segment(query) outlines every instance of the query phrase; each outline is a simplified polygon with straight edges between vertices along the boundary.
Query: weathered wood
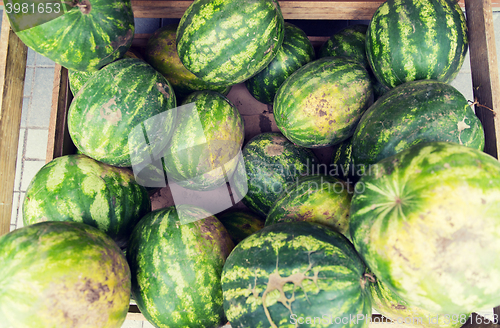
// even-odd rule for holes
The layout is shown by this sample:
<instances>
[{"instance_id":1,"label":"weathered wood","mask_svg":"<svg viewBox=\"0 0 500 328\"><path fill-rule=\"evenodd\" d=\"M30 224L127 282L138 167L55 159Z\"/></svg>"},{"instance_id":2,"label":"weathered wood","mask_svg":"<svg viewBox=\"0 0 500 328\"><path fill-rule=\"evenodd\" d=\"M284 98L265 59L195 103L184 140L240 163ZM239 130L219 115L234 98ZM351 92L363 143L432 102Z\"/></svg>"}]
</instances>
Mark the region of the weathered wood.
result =
<instances>
[{"instance_id":1,"label":"weathered wood","mask_svg":"<svg viewBox=\"0 0 500 328\"><path fill-rule=\"evenodd\" d=\"M11 29L7 18L5 12L3 13L0 42L0 155L0 236L9 232L11 217L14 185L17 157L23 93L27 54L27 47L19 39Z\"/></svg>"},{"instance_id":2,"label":"weathered wood","mask_svg":"<svg viewBox=\"0 0 500 328\"><path fill-rule=\"evenodd\" d=\"M486 142L484 151L494 157L498 158L500 143L500 99L500 89L494 33L491 0L465 0L465 4L470 42L469 46L473 88L474 98L479 103L475 107L476 113L483 125L485 132Z\"/></svg>"}]
</instances>

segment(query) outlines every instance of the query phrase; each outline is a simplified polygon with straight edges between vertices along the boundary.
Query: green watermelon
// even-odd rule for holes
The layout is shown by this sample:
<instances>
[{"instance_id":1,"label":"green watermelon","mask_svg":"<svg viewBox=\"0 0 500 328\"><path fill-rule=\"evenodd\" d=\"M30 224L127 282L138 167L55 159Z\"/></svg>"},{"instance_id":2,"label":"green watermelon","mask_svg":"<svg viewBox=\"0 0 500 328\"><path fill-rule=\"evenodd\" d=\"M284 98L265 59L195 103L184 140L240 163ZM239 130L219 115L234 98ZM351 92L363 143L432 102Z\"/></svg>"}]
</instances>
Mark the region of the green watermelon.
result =
<instances>
[{"instance_id":1,"label":"green watermelon","mask_svg":"<svg viewBox=\"0 0 500 328\"><path fill-rule=\"evenodd\" d=\"M156 155L165 148L172 130L176 112L168 109L176 107L176 100L175 95L168 81L158 72L148 64L139 59L126 58L107 65L96 73L75 96L68 111L68 130L74 144L83 154L102 162L113 166L128 167Z\"/></svg>"},{"instance_id":2,"label":"green watermelon","mask_svg":"<svg viewBox=\"0 0 500 328\"><path fill-rule=\"evenodd\" d=\"M368 71L358 62L348 58L340 57L326 57L310 62L297 70L279 87L274 100L273 113L277 126L286 138L298 145L309 148L316 148L334 145L341 142L351 136L361 115L369 106L373 99L373 87Z\"/></svg>"},{"instance_id":3,"label":"green watermelon","mask_svg":"<svg viewBox=\"0 0 500 328\"><path fill-rule=\"evenodd\" d=\"M372 307L385 317L390 319L393 323L402 324L406 327L415 328L427 328L431 327L438 328L458 328L467 322L470 314L440 314L431 312L411 305L392 291L383 283L377 279L375 283L369 284L368 288L371 299Z\"/></svg>"},{"instance_id":4,"label":"green watermelon","mask_svg":"<svg viewBox=\"0 0 500 328\"><path fill-rule=\"evenodd\" d=\"M232 327L295 327L304 325L306 327L368 327L372 309L367 290L368 281L365 276L366 267L348 240L341 234L318 224L307 222L291 222L268 226L245 239L237 245L226 261L221 277L225 312Z\"/></svg>"},{"instance_id":5,"label":"green watermelon","mask_svg":"<svg viewBox=\"0 0 500 328\"><path fill-rule=\"evenodd\" d=\"M125 257L113 240L99 230L83 223L50 221L42 222L14 230L0 238L0 312L2 327L29 328L56 327L85 327L120 328L124 322L128 311L131 288L131 279L130 270Z\"/></svg>"},{"instance_id":6,"label":"green watermelon","mask_svg":"<svg viewBox=\"0 0 500 328\"><path fill-rule=\"evenodd\" d=\"M388 0L381 4L372 17L367 31L366 48L368 59L375 75L380 82L390 88L409 81L427 79L433 79L445 82L451 82L458 73L464 61L468 48L467 26L464 14L458 2L454 0Z\"/></svg>"},{"instance_id":7,"label":"green watermelon","mask_svg":"<svg viewBox=\"0 0 500 328\"><path fill-rule=\"evenodd\" d=\"M180 21L176 38L178 55L184 66L195 75L206 82L227 86L242 82L264 69L276 55L283 42L284 34L284 20L277 0L249 0L245 1L235 0L195 0L184 13Z\"/></svg>"},{"instance_id":8,"label":"green watermelon","mask_svg":"<svg viewBox=\"0 0 500 328\"><path fill-rule=\"evenodd\" d=\"M242 150L246 173L248 190L242 201L245 205L253 211L264 217L266 216L274 203L284 191L287 183L295 181L299 176L314 174L315 167L318 162L317 158L311 150L294 144L284 137L281 133L273 132L269 132L260 134L249 140Z\"/></svg>"},{"instance_id":9,"label":"green watermelon","mask_svg":"<svg viewBox=\"0 0 500 328\"><path fill-rule=\"evenodd\" d=\"M176 42L176 33L178 25L174 23L162 27L154 32L148 40L145 50L145 60L158 71L164 75L171 84L174 89L177 98L183 98L196 91L205 90L212 90L227 95L232 87L215 85L205 82L186 69L180 60L177 53Z\"/></svg>"},{"instance_id":10,"label":"green watermelon","mask_svg":"<svg viewBox=\"0 0 500 328\"><path fill-rule=\"evenodd\" d=\"M479 150L450 142L430 142L418 144L395 155L382 160L372 167L371 174L361 177L351 203L350 233L356 248L373 274L399 296L410 304L434 313L451 314L469 313L481 309L492 308L499 305L500 279L500 262L494 260L500 253L500 164L497 159Z\"/></svg>"},{"instance_id":11,"label":"green watermelon","mask_svg":"<svg viewBox=\"0 0 500 328\"><path fill-rule=\"evenodd\" d=\"M29 48L68 69L84 71L95 71L123 56L132 44L135 30L134 17L130 0L77 0L69 2L44 2L36 0L15 1L16 4L27 5L25 10L17 11L13 9L9 10L7 5L6 10L11 26L15 33Z\"/></svg>"},{"instance_id":12,"label":"green watermelon","mask_svg":"<svg viewBox=\"0 0 500 328\"><path fill-rule=\"evenodd\" d=\"M352 140L352 159L355 164L361 166L366 170L372 165L384 158L391 156L418 143L428 141L441 141L454 142L477 149L483 150L485 139L482 124L465 98L459 91L449 84L433 80L420 80L405 83L392 89L379 99L365 112L356 128Z\"/></svg>"},{"instance_id":13,"label":"green watermelon","mask_svg":"<svg viewBox=\"0 0 500 328\"><path fill-rule=\"evenodd\" d=\"M225 227L235 245L250 235L263 228L264 226L264 220L260 216L255 213L249 211L237 210L231 210L217 215L217 217Z\"/></svg>"},{"instance_id":14,"label":"green watermelon","mask_svg":"<svg viewBox=\"0 0 500 328\"><path fill-rule=\"evenodd\" d=\"M277 90L281 85L293 72L307 63L315 59L315 54L314 49L310 41L304 31L291 23L285 22L285 31L283 43L281 47L278 51L274 59L262 71L245 81L245 85L252 96L262 103L272 104Z\"/></svg>"},{"instance_id":15,"label":"green watermelon","mask_svg":"<svg viewBox=\"0 0 500 328\"><path fill-rule=\"evenodd\" d=\"M329 174L335 177L337 177L345 181L349 184L356 183L356 167L352 160L352 137L349 138L338 144L334 146L334 150L332 154Z\"/></svg>"},{"instance_id":16,"label":"green watermelon","mask_svg":"<svg viewBox=\"0 0 500 328\"><path fill-rule=\"evenodd\" d=\"M119 246L124 247L135 224L147 213L152 209L148 193L145 188L136 182L131 171L127 169L110 166L96 161L84 155L67 155L54 159L41 168L32 179L27 189L22 208L24 225L32 224L43 221L73 221L82 222L93 226L105 232L117 242Z\"/></svg>"},{"instance_id":17,"label":"green watermelon","mask_svg":"<svg viewBox=\"0 0 500 328\"><path fill-rule=\"evenodd\" d=\"M333 177L322 175L309 176L301 177L287 186L287 190L283 192L271 208L266 218L265 226L284 222L305 221L319 223L324 225L341 233L349 239L349 213L352 194L345 183Z\"/></svg>"},{"instance_id":18,"label":"green watermelon","mask_svg":"<svg viewBox=\"0 0 500 328\"><path fill-rule=\"evenodd\" d=\"M132 288L133 296L141 312L150 323L157 327L217 327L226 322L223 307L222 291L220 278L224 262L234 246L223 225L206 211L189 205L179 205L153 211L144 217L135 228L131 237L127 253L132 275Z\"/></svg>"},{"instance_id":19,"label":"green watermelon","mask_svg":"<svg viewBox=\"0 0 500 328\"><path fill-rule=\"evenodd\" d=\"M244 138L244 122L235 106L223 95L214 91L205 90L195 92L186 97L182 107L177 108L177 122L168 148L164 154L164 168L169 180L173 180L182 187L202 191L215 189L223 185L233 174L241 157L240 153Z\"/></svg>"}]
</instances>

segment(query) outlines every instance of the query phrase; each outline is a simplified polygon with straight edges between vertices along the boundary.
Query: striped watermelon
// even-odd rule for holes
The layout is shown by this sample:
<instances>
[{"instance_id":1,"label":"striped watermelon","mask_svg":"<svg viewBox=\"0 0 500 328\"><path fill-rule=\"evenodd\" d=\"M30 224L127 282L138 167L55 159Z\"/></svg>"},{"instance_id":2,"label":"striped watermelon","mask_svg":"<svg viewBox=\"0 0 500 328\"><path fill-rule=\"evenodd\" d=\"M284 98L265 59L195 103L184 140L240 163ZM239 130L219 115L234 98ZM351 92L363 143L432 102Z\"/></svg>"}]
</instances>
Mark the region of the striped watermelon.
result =
<instances>
[{"instance_id":1,"label":"striped watermelon","mask_svg":"<svg viewBox=\"0 0 500 328\"><path fill-rule=\"evenodd\" d=\"M405 83L394 88L380 98L365 112L354 133L352 140L352 158L354 163L366 169L380 160L393 155L418 143L428 141L443 141L454 142L477 149L483 150L485 139L482 124L465 98L459 91L449 84L433 80L420 80Z\"/></svg>"},{"instance_id":2,"label":"striped watermelon","mask_svg":"<svg viewBox=\"0 0 500 328\"><path fill-rule=\"evenodd\" d=\"M385 85L390 88L409 81L425 79L433 79L445 82L451 82L458 73L464 61L468 48L467 27L465 17L457 1L453 0L386 0L376 11L371 19L367 33L366 46L367 55L371 66L378 80Z\"/></svg>"},{"instance_id":3,"label":"striped watermelon","mask_svg":"<svg viewBox=\"0 0 500 328\"><path fill-rule=\"evenodd\" d=\"M38 223L20 228L0 237L0 305L1 327L22 328L63 327L87 327L120 328L124 322L129 308L131 285L130 270L124 255L114 242L105 234L97 229L83 223L50 221Z\"/></svg>"},{"instance_id":4,"label":"striped watermelon","mask_svg":"<svg viewBox=\"0 0 500 328\"><path fill-rule=\"evenodd\" d=\"M367 327L371 313L371 303L366 288L369 283L365 276L365 266L349 241L342 235L321 225L309 222L293 222L268 226L245 239L237 245L226 261L222 275L222 283L225 312L232 328L263 327L296 327L303 324L308 327Z\"/></svg>"},{"instance_id":5,"label":"striped watermelon","mask_svg":"<svg viewBox=\"0 0 500 328\"><path fill-rule=\"evenodd\" d=\"M135 181L132 173L127 169L110 166L96 161L84 155L67 155L54 159L41 168L36 174L27 188L23 206L23 219L24 225L32 224L43 221L73 221L82 222L93 226L105 232L117 242L119 246L124 247L135 224L147 213L151 210L151 203L146 189Z\"/></svg>"},{"instance_id":6,"label":"striped watermelon","mask_svg":"<svg viewBox=\"0 0 500 328\"><path fill-rule=\"evenodd\" d=\"M180 60L177 53L176 42L176 33L178 24L169 24L155 31L149 38L146 46L144 55L147 62L166 77L174 89L177 98L183 98L196 91L205 90L212 90L227 95L231 87L215 85L205 82L186 69Z\"/></svg>"},{"instance_id":7,"label":"striped watermelon","mask_svg":"<svg viewBox=\"0 0 500 328\"><path fill-rule=\"evenodd\" d=\"M167 111L177 105L175 95L168 81L148 64L139 59L127 58L112 63L100 70L96 74L76 95L72 102L68 111L68 128L72 141L79 150L90 157L107 164L123 167L127 167L140 162L154 154L158 154L166 146L175 118L175 111Z\"/></svg>"},{"instance_id":8,"label":"striped watermelon","mask_svg":"<svg viewBox=\"0 0 500 328\"><path fill-rule=\"evenodd\" d=\"M279 88L274 99L273 113L277 126L286 138L298 145L309 148L316 148L334 145L341 142L351 136L361 115L369 106L373 99L373 87L368 71L358 62L351 59L340 57L324 57L311 62L303 66L293 73Z\"/></svg>"},{"instance_id":9,"label":"striped watermelon","mask_svg":"<svg viewBox=\"0 0 500 328\"><path fill-rule=\"evenodd\" d=\"M280 7L276 0L220 0L216 1L206 0L195 0L184 13L180 21L176 38L178 54L181 61L186 68L199 78L207 82L227 86L242 82L254 75L266 67L276 55L283 42L284 34L284 22Z\"/></svg>"},{"instance_id":10,"label":"striped watermelon","mask_svg":"<svg viewBox=\"0 0 500 328\"><path fill-rule=\"evenodd\" d=\"M223 95L214 91L205 90L195 92L186 97L183 103L184 107L179 107L177 111L177 122L168 148L164 155L164 168L168 178L176 182L182 187L197 190L213 190L226 183L226 179L232 176L240 159L240 153L244 138L244 122L235 106Z\"/></svg>"},{"instance_id":11,"label":"striped watermelon","mask_svg":"<svg viewBox=\"0 0 500 328\"><path fill-rule=\"evenodd\" d=\"M367 58L365 45L366 41L366 32L368 28L368 25L362 24L357 24L353 25L350 25L332 35L320 48L318 52L318 57L320 58L332 56L337 57L346 57L354 59L363 64L364 67L369 68L369 63Z\"/></svg>"},{"instance_id":12,"label":"striped watermelon","mask_svg":"<svg viewBox=\"0 0 500 328\"><path fill-rule=\"evenodd\" d=\"M283 82L296 70L307 63L315 59L315 51L310 41L304 31L291 23L285 22L285 31L283 43L273 60L261 72L245 81L245 85L252 96L262 103L272 104L276 92Z\"/></svg>"},{"instance_id":13,"label":"striped watermelon","mask_svg":"<svg viewBox=\"0 0 500 328\"><path fill-rule=\"evenodd\" d=\"M349 138L340 143L335 146L332 154L330 166L331 168L329 174L340 179L345 180L349 184L356 182L356 165L352 161L352 137Z\"/></svg>"},{"instance_id":14,"label":"striped watermelon","mask_svg":"<svg viewBox=\"0 0 500 328\"><path fill-rule=\"evenodd\" d=\"M29 48L68 69L86 71L95 71L109 63L123 56L132 44L135 29L132 9L130 0L81 0L69 2L43 2L30 0L23 2L11 2L11 4L27 4L27 11L22 10L15 14L16 10L6 10L11 25L16 34Z\"/></svg>"},{"instance_id":15,"label":"striped watermelon","mask_svg":"<svg viewBox=\"0 0 500 328\"><path fill-rule=\"evenodd\" d=\"M302 175L315 174L314 170L317 163L317 158L311 150L293 144L280 133L272 132L260 134L251 139L243 148L243 158L246 170L248 190L242 201L246 206L255 212L265 217L268 213L274 203L285 190L287 183L293 182Z\"/></svg>"},{"instance_id":16,"label":"striped watermelon","mask_svg":"<svg viewBox=\"0 0 500 328\"><path fill-rule=\"evenodd\" d=\"M371 174L363 176L359 182L351 203L350 231L355 247L375 276L408 303L434 313L454 314L467 313L480 309L493 308L499 304L500 282L500 263L494 260L500 252L500 164L497 159L479 150L454 143L440 142L419 143L395 155L382 160L372 167Z\"/></svg>"},{"instance_id":17,"label":"striped watermelon","mask_svg":"<svg viewBox=\"0 0 500 328\"><path fill-rule=\"evenodd\" d=\"M225 227L235 245L250 235L263 228L264 226L264 220L260 216L255 213L249 211L237 210L231 210L217 215L217 217Z\"/></svg>"},{"instance_id":18,"label":"striped watermelon","mask_svg":"<svg viewBox=\"0 0 500 328\"><path fill-rule=\"evenodd\" d=\"M150 213L141 220L134 230L127 251L127 256L132 274L132 293L141 312L154 327L218 327L225 322L220 276L225 261L234 246L225 229L217 219L202 209L187 205L181 205L157 210Z\"/></svg>"},{"instance_id":19,"label":"striped watermelon","mask_svg":"<svg viewBox=\"0 0 500 328\"><path fill-rule=\"evenodd\" d=\"M333 177L322 175L314 175L301 177L294 182L289 184L287 188L276 201L271 208L266 218L265 226L284 222L305 221L319 223L324 225L341 233L349 239L349 214L352 192L348 189L348 185Z\"/></svg>"}]
</instances>

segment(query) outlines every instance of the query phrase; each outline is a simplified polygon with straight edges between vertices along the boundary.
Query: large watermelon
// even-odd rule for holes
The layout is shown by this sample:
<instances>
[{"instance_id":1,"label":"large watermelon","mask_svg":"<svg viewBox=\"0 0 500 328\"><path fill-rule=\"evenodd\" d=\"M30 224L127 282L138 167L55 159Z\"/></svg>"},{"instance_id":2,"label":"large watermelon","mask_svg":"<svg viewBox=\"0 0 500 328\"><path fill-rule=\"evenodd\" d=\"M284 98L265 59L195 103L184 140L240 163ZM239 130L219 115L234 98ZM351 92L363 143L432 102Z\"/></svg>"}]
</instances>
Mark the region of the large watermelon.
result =
<instances>
[{"instance_id":1,"label":"large watermelon","mask_svg":"<svg viewBox=\"0 0 500 328\"><path fill-rule=\"evenodd\" d=\"M283 222L306 221L319 223L337 231L349 238L349 213L352 194L348 189L348 185L333 177L322 175L314 175L301 177L295 182L290 183L287 188L272 206L266 218L265 226Z\"/></svg>"},{"instance_id":2,"label":"large watermelon","mask_svg":"<svg viewBox=\"0 0 500 328\"><path fill-rule=\"evenodd\" d=\"M224 184L233 174L241 158L240 153L244 138L244 122L235 106L223 95L214 91L205 90L195 92L184 99L183 105L177 109L177 120L169 146L164 155L164 168L169 180L173 180L181 186L185 188L203 191L216 189Z\"/></svg>"},{"instance_id":3,"label":"large watermelon","mask_svg":"<svg viewBox=\"0 0 500 328\"><path fill-rule=\"evenodd\" d=\"M0 314L2 327L23 328L65 327L86 328L120 328L125 320L129 307L131 284L130 270L124 255L112 239L99 230L83 223L50 221L38 223L20 228L0 237Z\"/></svg>"},{"instance_id":4,"label":"large watermelon","mask_svg":"<svg viewBox=\"0 0 500 328\"><path fill-rule=\"evenodd\" d=\"M107 65L96 73L75 96L68 111L68 128L72 141L79 150L90 157L110 165L125 167L134 165L159 154L165 147L169 140L176 112L168 109L176 107L176 100L175 95L168 81L158 72L148 64L139 59L126 58Z\"/></svg>"},{"instance_id":5,"label":"large watermelon","mask_svg":"<svg viewBox=\"0 0 500 328\"><path fill-rule=\"evenodd\" d=\"M107 64L123 56L132 44L135 29L134 24L134 18L130 0L79 0L64 2L48 2L36 0L13 1L6 4L6 11L11 25L17 36L29 47L38 53L69 69L85 71L95 71ZM24 9L15 11L15 5L21 5Z\"/></svg>"},{"instance_id":6,"label":"large watermelon","mask_svg":"<svg viewBox=\"0 0 500 328\"><path fill-rule=\"evenodd\" d=\"M182 205L157 210L150 213L141 220L134 230L127 250L127 254L132 274L132 292L138 306L148 321L158 327L218 327L225 322L220 278L224 262L234 246L222 224L207 212L199 208L187 205Z\"/></svg>"},{"instance_id":7,"label":"large watermelon","mask_svg":"<svg viewBox=\"0 0 500 328\"><path fill-rule=\"evenodd\" d=\"M453 0L386 0L376 11L372 17L367 33L366 48L369 62L378 80L385 85L390 88L409 81L425 79L433 79L445 82L451 82L458 73L464 61L468 46L467 26L464 14L457 1Z\"/></svg>"},{"instance_id":8,"label":"large watermelon","mask_svg":"<svg viewBox=\"0 0 500 328\"><path fill-rule=\"evenodd\" d=\"M292 143L281 134L274 132L270 132L260 134L251 139L243 148L243 158L246 170L248 190L242 201L248 208L265 217L268 213L274 203L285 190L287 183L296 181L300 176L314 174L315 167L318 163L317 158L311 150L296 145Z\"/></svg>"},{"instance_id":9,"label":"large watermelon","mask_svg":"<svg viewBox=\"0 0 500 328\"><path fill-rule=\"evenodd\" d=\"M219 92L225 95L229 92L230 87L211 84L200 79L186 69L180 60L177 53L176 42L176 33L178 25L174 23L164 26L153 33L148 40L146 47L144 51L145 60L157 70L164 75L171 84L176 94L177 98L183 98L196 91L205 90L211 90Z\"/></svg>"},{"instance_id":10,"label":"large watermelon","mask_svg":"<svg viewBox=\"0 0 500 328\"><path fill-rule=\"evenodd\" d=\"M350 232L355 246L372 272L395 293L410 304L438 314L452 314L469 313L481 309L492 308L500 304L500 262L495 260L500 252L500 163L493 157L479 150L454 143L440 142L421 143L383 160L372 166L371 174L363 176L358 183L351 204Z\"/></svg>"},{"instance_id":11,"label":"large watermelon","mask_svg":"<svg viewBox=\"0 0 500 328\"><path fill-rule=\"evenodd\" d=\"M244 1L236 0L195 0L184 13L179 24L176 40L179 58L186 68L198 77L206 82L228 86L242 82L265 68L275 56L282 44L284 36L284 20L277 0L248 0Z\"/></svg>"},{"instance_id":12,"label":"large watermelon","mask_svg":"<svg viewBox=\"0 0 500 328\"><path fill-rule=\"evenodd\" d=\"M485 139L482 124L465 98L459 91L449 84L433 80L410 81L392 89L379 99L365 112L356 128L352 140L352 159L355 165L367 167L382 159L393 155L418 143L428 141L444 141L457 143L477 149L483 150Z\"/></svg>"},{"instance_id":13,"label":"large watermelon","mask_svg":"<svg viewBox=\"0 0 500 328\"><path fill-rule=\"evenodd\" d=\"M265 327L367 327L371 314L371 306L366 287L369 282L365 275L365 266L349 241L342 235L321 225L309 222L292 222L268 226L245 239L237 245L226 261L221 279L224 299L224 309L232 328Z\"/></svg>"},{"instance_id":14,"label":"large watermelon","mask_svg":"<svg viewBox=\"0 0 500 328\"><path fill-rule=\"evenodd\" d=\"M369 106L373 99L373 89L371 80L368 72L362 64L352 59L341 57L325 57L311 62L296 70L279 88L274 99L273 113L277 126L286 138L294 143L303 147L314 148L329 146L339 143L351 136L358 121L363 113Z\"/></svg>"},{"instance_id":15,"label":"large watermelon","mask_svg":"<svg viewBox=\"0 0 500 328\"><path fill-rule=\"evenodd\" d=\"M268 104L272 104L276 92L283 82L296 70L310 61L314 60L315 56L314 48L304 31L291 23L285 22L285 33L283 43L281 47L274 58L262 71L245 81L245 84L248 90L258 101Z\"/></svg>"},{"instance_id":16,"label":"large watermelon","mask_svg":"<svg viewBox=\"0 0 500 328\"><path fill-rule=\"evenodd\" d=\"M23 220L25 225L33 224L42 221L73 221L82 222L93 226L105 232L121 246L125 246L132 230L136 223L147 213L152 209L147 190L136 182L131 171L127 169L110 166L96 161L84 155L67 155L54 159L41 168L36 174L27 188L22 209L23 213Z\"/></svg>"}]
</instances>

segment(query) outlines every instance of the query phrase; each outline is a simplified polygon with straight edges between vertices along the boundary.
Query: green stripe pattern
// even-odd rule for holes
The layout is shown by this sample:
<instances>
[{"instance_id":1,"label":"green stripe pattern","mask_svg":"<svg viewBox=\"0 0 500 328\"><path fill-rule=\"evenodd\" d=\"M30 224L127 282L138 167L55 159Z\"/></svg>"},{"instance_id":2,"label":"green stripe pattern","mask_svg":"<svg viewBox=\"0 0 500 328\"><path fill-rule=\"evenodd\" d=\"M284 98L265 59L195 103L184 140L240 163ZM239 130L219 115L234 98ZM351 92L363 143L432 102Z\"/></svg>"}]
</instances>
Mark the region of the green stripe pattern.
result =
<instances>
[{"instance_id":1,"label":"green stripe pattern","mask_svg":"<svg viewBox=\"0 0 500 328\"><path fill-rule=\"evenodd\" d=\"M23 219L24 225L32 224L43 221L69 221L82 222L98 228L109 235L121 246L125 246L132 230L136 223L147 213L151 210L150 200L146 189L136 182L131 171L127 169L110 166L92 159L84 155L66 155L52 160L39 170L28 186L23 205Z\"/></svg>"},{"instance_id":2,"label":"green stripe pattern","mask_svg":"<svg viewBox=\"0 0 500 328\"><path fill-rule=\"evenodd\" d=\"M222 275L222 283L225 311L231 326L236 328L251 327L368 327L366 316L371 316L371 306L369 297L366 293L365 266L348 240L341 234L318 224L307 222L292 222L268 226L245 239L237 245L226 261Z\"/></svg>"},{"instance_id":3,"label":"green stripe pattern","mask_svg":"<svg viewBox=\"0 0 500 328\"><path fill-rule=\"evenodd\" d=\"M275 56L283 42L284 34L284 22L280 7L276 0L250 0L246 1L234 0L195 0L185 12L179 24L176 41L179 58L185 67L195 75L206 82L228 86L242 82L265 68Z\"/></svg>"},{"instance_id":4,"label":"green stripe pattern","mask_svg":"<svg viewBox=\"0 0 500 328\"><path fill-rule=\"evenodd\" d=\"M274 100L273 112L276 123L282 134L295 144L309 148L318 148L334 145L341 142L351 136L358 121L363 113L369 106L373 100L373 88L369 74L362 64L352 59L341 57L324 57L311 62L303 66L293 73L279 88Z\"/></svg>"},{"instance_id":5,"label":"green stripe pattern","mask_svg":"<svg viewBox=\"0 0 500 328\"><path fill-rule=\"evenodd\" d=\"M78 5L74 6L65 14L43 24L17 32L16 35L29 47L38 53L69 69L87 71L95 71L107 64L123 56L131 46L135 30L133 13L130 0L93 0L91 1L78 1L74 3L86 3L91 6L90 13L85 13L85 9L80 10Z\"/></svg>"},{"instance_id":6,"label":"green stripe pattern","mask_svg":"<svg viewBox=\"0 0 500 328\"><path fill-rule=\"evenodd\" d=\"M217 217L222 223L227 230L231 238L235 245L250 235L263 228L264 226L264 220L258 215L250 211L236 210L231 210L217 215Z\"/></svg>"},{"instance_id":7,"label":"green stripe pattern","mask_svg":"<svg viewBox=\"0 0 500 328\"><path fill-rule=\"evenodd\" d=\"M242 201L246 206L255 212L265 217L268 213L274 203L285 190L287 183L293 182L302 175L314 174L318 160L311 150L294 144L284 137L281 133L273 132L259 134L251 139L243 148L243 158L246 170L248 190Z\"/></svg>"},{"instance_id":8,"label":"green stripe pattern","mask_svg":"<svg viewBox=\"0 0 500 328\"><path fill-rule=\"evenodd\" d=\"M120 328L125 320L129 307L131 288L131 279L129 267L123 253L109 237L97 229L83 223L50 221L38 223L20 228L0 237L0 315L2 319L2 327L30 328L51 327L93 327Z\"/></svg>"},{"instance_id":9,"label":"green stripe pattern","mask_svg":"<svg viewBox=\"0 0 500 328\"><path fill-rule=\"evenodd\" d=\"M244 122L235 106L223 95L214 91L205 90L195 92L186 97L182 106L177 108L177 120L168 149L163 157L164 163L164 168L169 180L173 180L181 186L185 188L202 191L215 189L225 184L235 171L241 157L240 153L244 138Z\"/></svg>"},{"instance_id":10,"label":"green stripe pattern","mask_svg":"<svg viewBox=\"0 0 500 328\"><path fill-rule=\"evenodd\" d=\"M96 73L75 96L68 111L68 128L72 141L79 150L90 157L107 164L122 167L129 167L145 160L156 156L167 146L175 119L175 111L169 109L176 107L176 99L172 88L168 81L158 72L148 64L139 59L126 58L107 65Z\"/></svg>"},{"instance_id":11,"label":"green stripe pattern","mask_svg":"<svg viewBox=\"0 0 500 328\"><path fill-rule=\"evenodd\" d=\"M319 50L318 55L319 58L327 57L331 56L336 57L346 57L354 59L362 63L364 67L369 68L369 64L366 53L366 32L368 28L368 25L362 24L354 24L346 27L334 34L323 44Z\"/></svg>"},{"instance_id":12,"label":"green stripe pattern","mask_svg":"<svg viewBox=\"0 0 500 328\"><path fill-rule=\"evenodd\" d=\"M180 205L154 211L144 217L134 229L127 252L127 258L130 264L132 275L132 292L139 308L149 322L159 328L176 327L217 327L225 323L220 277L225 260L234 246L222 224L207 212L199 208L187 205Z\"/></svg>"},{"instance_id":13,"label":"green stripe pattern","mask_svg":"<svg viewBox=\"0 0 500 328\"><path fill-rule=\"evenodd\" d=\"M299 68L311 61L315 59L315 52L313 47L305 32L293 24L286 22L284 40L274 59L260 72L244 82L249 92L260 102L268 104L272 104L277 90L286 79L290 75Z\"/></svg>"},{"instance_id":14,"label":"green stripe pattern","mask_svg":"<svg viewBox=\"0 0 500 328\"><path fill-rule=\"evenodd\" d=\"M433 80L410 81L392 89L374 103L365 113L357 126L352 139L352 157L355 165L368 166L421 142L438 141L454 142L483 151L485 140L482 124L465 98L459 91L449 84Z\"/></svg>"},{"instance_id":15,"label":"green stripe pattern","mask_svg":"<svg viewBox=\"0 0 500 328\"><path fill-rule=\"evenodd\" d=\"M427 79L433 79L445 82L450 82L456 77L464 61L468 48L467 28L464 14L458 3L453 0L388 0L381 5L374 14L368 28L366 42L366 50L370 64L378 80L385 85L390 88L409 81Z\"/></svg>"},{"instance_id":16,"label":"green stripe pattern","mask_svg":"<svg viewBox=\"0 0 500 328\"><path fill-rule=\"evenodd\" d=\"M371 172L360 179L351 203L351 214L350 229L352 238L357 250L375 276L409 304L436 313L455 314L466 313L497 306L500 289L500 263L492 260L500 253L500 163L493 157L479 150L454 143L440 142L431 142L418 144L391 157L386 158L371 167Z\"/></svg>"}]
</instances>

